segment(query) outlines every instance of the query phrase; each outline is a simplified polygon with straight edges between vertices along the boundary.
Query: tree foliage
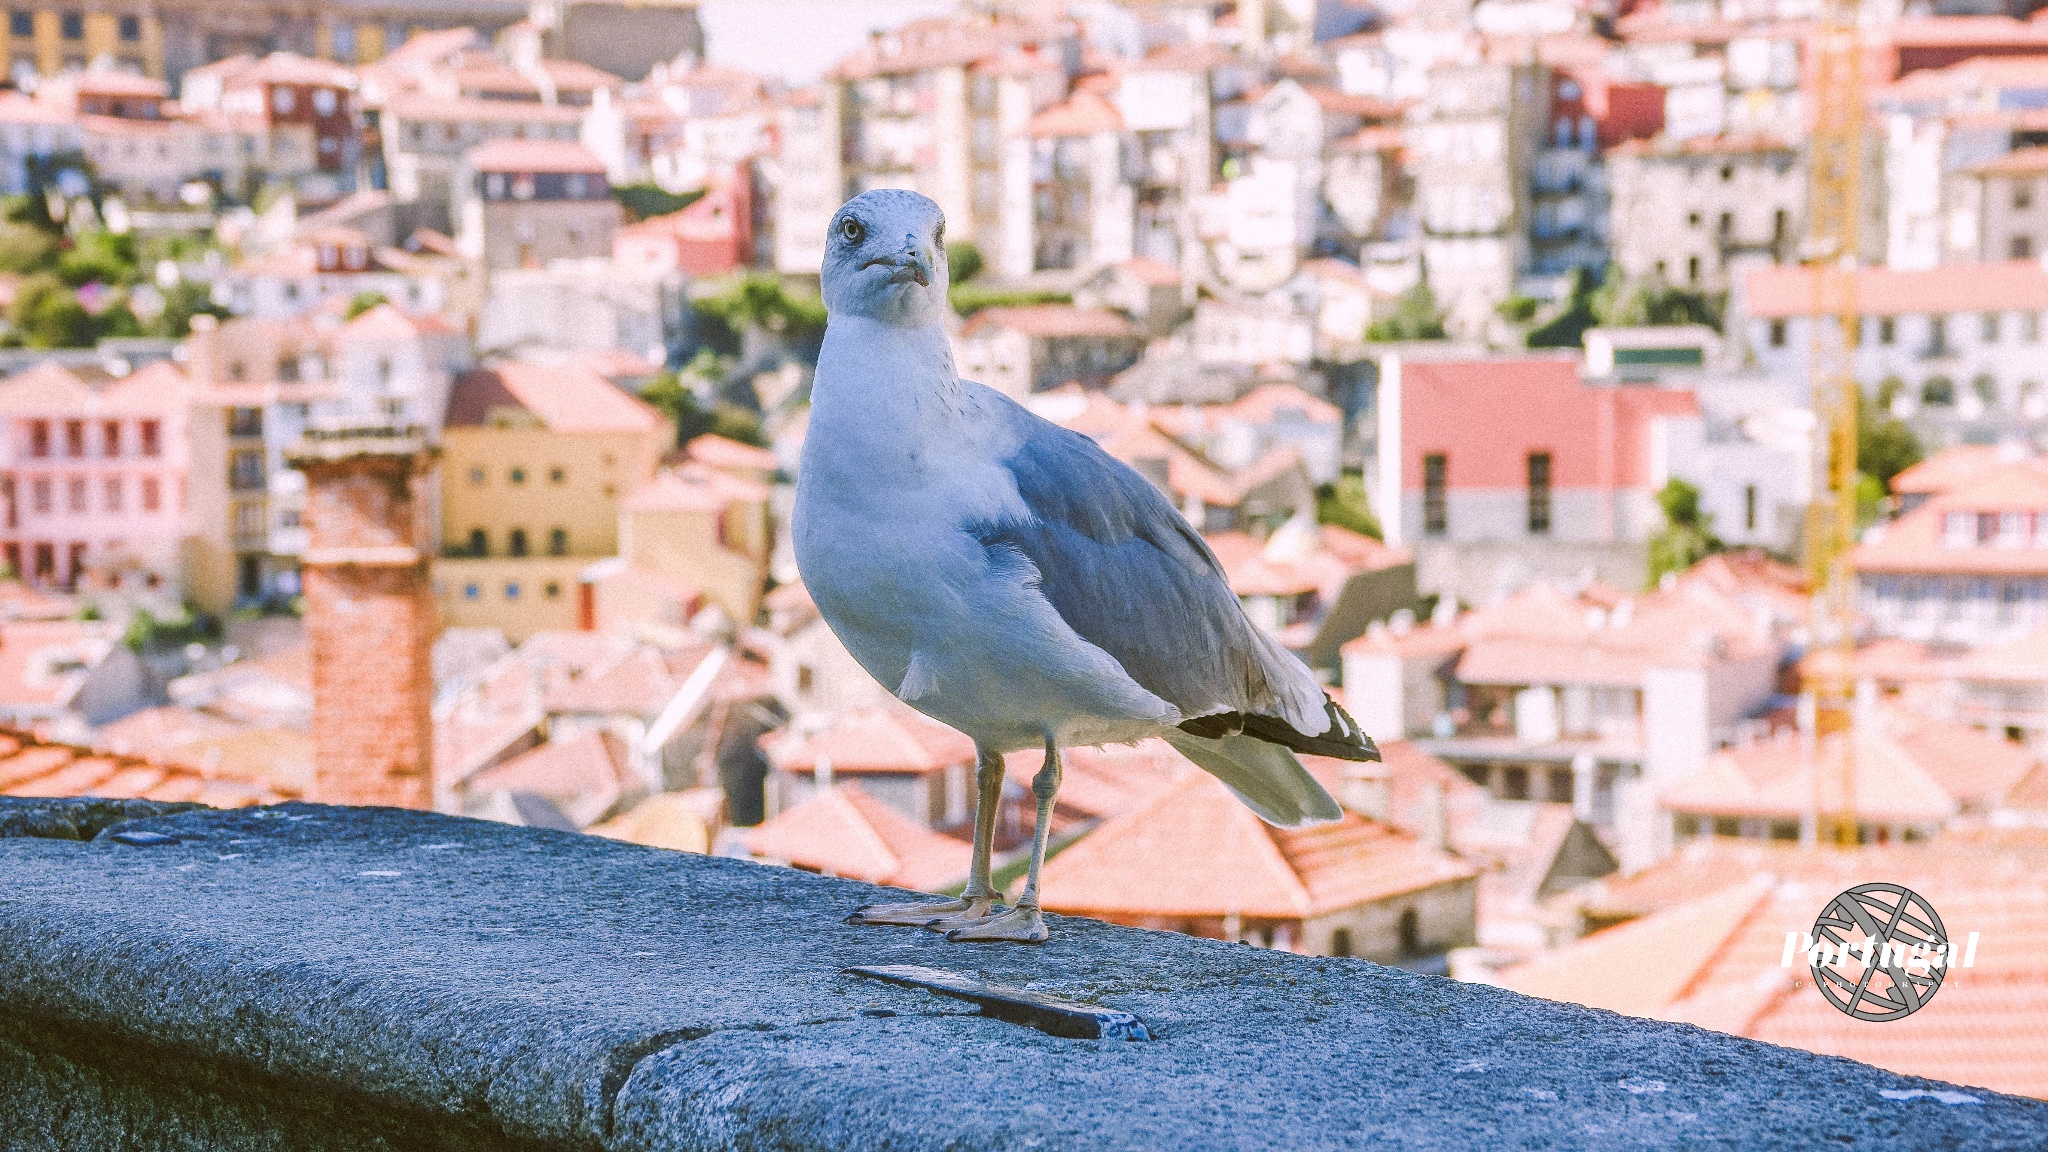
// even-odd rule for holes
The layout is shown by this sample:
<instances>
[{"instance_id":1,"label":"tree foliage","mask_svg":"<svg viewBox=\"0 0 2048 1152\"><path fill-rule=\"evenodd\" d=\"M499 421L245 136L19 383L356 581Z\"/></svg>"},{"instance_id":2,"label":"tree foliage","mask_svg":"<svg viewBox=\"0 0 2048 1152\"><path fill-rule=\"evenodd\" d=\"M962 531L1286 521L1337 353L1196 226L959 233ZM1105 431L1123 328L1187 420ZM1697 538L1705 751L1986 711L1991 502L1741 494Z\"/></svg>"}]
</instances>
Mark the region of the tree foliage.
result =
<instances>
[{"instance_id":1,"label":"tree foliage","mask_svg":"<svg viewBox=\"0 0 2048 1152\"><path fill-rule=\"evenodd\" d=\"M1582 267L1572 270L1565 307L1557 315L1528 333L1525 343L1528 348L1577 348L1582 346L1584 332L1600 322L1594 306L1595 288L1588 273Z\"/></svg>"},{"instance_id":2,"label":"tree foliage","mask_svg":"<svg viewBox=\"0 0 2048 1152\"><path fill-rule=\"evenodd\" d=\"M371 290L357 293L352 297L345 316L351 320L379 306L389 302L387 296L383 292Z\"/></svg>"},{"instance_id":3,"label":"tree foliage","mask_svg":"<svg viewBox=\"0 0 2048 1152\"><path fill-rule=\"evenodd\" d=\"M1592 293L1590 303L1599 324L1612 327L1668 326L1700 324L1721 330L1726 302L1726 294L1712 294L1669 284L1658 274L1637 278L1626 277L1617 266L1610 265L1599 288Z\"/></svg>"},{"instance_id":4,"label":"tree foliage","mask_svg":"<svg viewBox=\"0 0 2048 1152\"><path fill-rule=\"evenodd\" d=\"M799 345L822 339L826 321L826 311L821 298L812 294L793 290L779 277L769 273L747 272L718 292L697 299L692 303L699 314L717 320L736 333L752 328L772 333Z\"/></svg>"},{"instance_id":5,"label":"tree foliage","mask_svg":"<svg viewBox=\"0 0 2048 1152\"><path fill-rule=\"evenodd\" d=\"M1360 472L1346 471L1333 482L1317 487L1317 519L1319 523L1338 526L1378 539L1382 538L1382 530L1370 508L1363 476Z\"/></svg>"},{"instance_id":6,"label":"tree foliage","mask_svg":"<svg viewBox=\"0 0 2048 1152\"><path fill-rule=\"evenodd\" d=\"M1682 572L1707 556L1723 549L1723 543L1711 533L1711 518L1701 510L1699 488L1673 476L1658 493L1657 500L1665 519L1665 526L1650 539L1648 546L1648 579L1651 587L1657 587L1666 573Z\"/></svg>"},{"instance_id":7,"label":"tree foliage","mask_svg":"<svg viewBox=\"0 0 2048 1152\"><path fill-rule=\"evenodd\" d=\"M628 223L670 214L683 210L706 194L702 189L681 193L672 193L652 183L613 186L613 198L619 202L628 218Z\"/></svg>"},{"instance_id":8,"label":"tree foliage","mask_svg":"<svg viewBox=\"0 0 2048 1152\"><path fill-rule=\"evenodd\" d=\"M1371 321L1364 336L1371 342L1390 342L1447 339L1447 333L1444 325L1445 313L1440 307L1426 282L1420 282L1398 297L1393 314Z\"/></svg>"},{"instance_id":9,"label":"tree foliage","mask_svg":"<svg viewBox=\"0 0 2048 1152\"><path fill-rule=\"evenodd\" d=\"M971 241L957 241L946 246L950 283L956 285L973 280L985 269L985 260L978 246Z\"/></svg>"}]
</instances>

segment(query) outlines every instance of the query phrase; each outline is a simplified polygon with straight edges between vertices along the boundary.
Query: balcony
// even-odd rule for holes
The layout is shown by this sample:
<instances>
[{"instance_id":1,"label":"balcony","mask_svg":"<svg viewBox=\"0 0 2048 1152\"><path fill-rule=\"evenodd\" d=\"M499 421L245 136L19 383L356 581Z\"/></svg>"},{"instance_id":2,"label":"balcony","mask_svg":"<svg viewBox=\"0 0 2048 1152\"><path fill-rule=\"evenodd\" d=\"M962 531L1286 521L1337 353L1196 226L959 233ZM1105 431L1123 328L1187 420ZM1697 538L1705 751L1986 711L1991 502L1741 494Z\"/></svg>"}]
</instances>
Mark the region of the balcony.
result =
<instances>
[{"instance_id":1,"label":"balcony","mask_svg":"<svg viewBox=\"0 0 2048 1152\"><path fill-rule=\"evenodd\" d=\"M1969 1088L1967 1108L1943 1102L1950 1088L1841 1060L1377 966L1053 917L1053 940L1040 948L954 945L919 929L849 927L839 918L881 890L790 870L422 813L295 804L230 812L134 801L0 801L0 1115L50 1148L146 1146L175 1130L185 1146L221 1149L395 1147L638 1150L700 1148L863 1149L1727 1146L1760 1149L2037 1146L2048 1105ZM975 1003L844 974L852 965L919 964L1137 1014L1152 1040L1075 1040L977 1013Z\"/></svg>"}]
</instances>

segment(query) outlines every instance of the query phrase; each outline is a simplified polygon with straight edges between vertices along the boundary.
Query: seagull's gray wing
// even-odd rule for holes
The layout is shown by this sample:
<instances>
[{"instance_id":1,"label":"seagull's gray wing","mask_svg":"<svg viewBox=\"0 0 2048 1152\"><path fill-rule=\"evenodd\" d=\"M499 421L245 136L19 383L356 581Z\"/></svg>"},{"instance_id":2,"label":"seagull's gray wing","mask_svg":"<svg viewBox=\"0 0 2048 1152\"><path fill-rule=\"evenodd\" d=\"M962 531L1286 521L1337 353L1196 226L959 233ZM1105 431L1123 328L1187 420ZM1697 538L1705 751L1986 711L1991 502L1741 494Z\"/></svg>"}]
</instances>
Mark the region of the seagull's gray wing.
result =
<instances>
[{"instance_id":1,"label":"seagull's gray wing","mask_svg":"<svg viewBox=\"0 0 2048 1152\"><path fill-rule=\"evenodd\" d=\"M1111 655L1139 685L1176 706L1187 719L1182 728L1197 736L1219 738L1240 732L1301 751L1352 759L1378 759L1372 743L1326 694L1305 667L1246 617L1211 549L1155 486L1084 436L1047 421L991 391L1019 446L1005 462L1029 515L967 526L986 548L1012 550L1034 565L1041 592L1075 633Z\"/></svg>"}]
</instances>

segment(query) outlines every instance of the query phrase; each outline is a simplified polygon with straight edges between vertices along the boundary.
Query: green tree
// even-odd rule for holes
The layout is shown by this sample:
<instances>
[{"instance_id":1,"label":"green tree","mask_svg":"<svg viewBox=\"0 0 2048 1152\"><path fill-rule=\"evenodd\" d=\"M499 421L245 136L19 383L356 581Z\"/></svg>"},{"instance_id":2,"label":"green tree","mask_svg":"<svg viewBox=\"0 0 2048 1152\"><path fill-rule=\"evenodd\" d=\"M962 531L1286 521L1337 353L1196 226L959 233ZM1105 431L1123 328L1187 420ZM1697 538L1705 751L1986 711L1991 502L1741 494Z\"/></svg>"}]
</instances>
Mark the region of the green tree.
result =
<instances>
[{"instance_id":1,"label":"green tree","mask_svg":"<svg viewBox=\"0 0 2048 1152\"><path fill-rule=\"evenodd\" d=\"M1054 290L1017 288L977 283L960 284L956 283L949 288L949 301L955 312L965 317L989 307L1013 307L1052 303L1072 303L1071 294Z\"/></svg>"},{"instance_id":2,"label":"green tree","mask_svg":"<svg viewBox=\"0 0 2048 1152\"><path fill-rule=\"evenodd\" d=\"M95 343L97 334L95 319L78 301L74 292L52 273L44 272L28 277L18 287L16 297L8 312L8 320L15 336L28 348L90 347Z\"/></svg>"},{"instance_id":3,"label":"green tree","mask_svg":"<svg viewBox=\"0 0 2048 1152\"><path fill-rule=\"evenodd\" d=\"M1601 325L1623 327L1704 324L1717 330L1721 328L1726 294L1708 294L1695 289L1672 286L1657 275L1641 278L1626 278L1617 266L1610 265L1599 288L1591 295L1592 310Z\"/></svg>"},{"instance_id":4,"label":"green tree","mask_svg":"<svg viewBox=\"0 0 2048 1152\"><path fill-rule=\"evenodd\" d=\"M351 320L383 304L388 303L388 297L382 292L373 290L356 293L351 300L345 317Z\"/></svg>"},{"instance_id":5,"label":"green tree","mask_svg":"<svg viewBox=\"0 0 2048 1152\"><path fill-rule=\"evenodd\" d=\"M1319 523L1338 526L1378 539L1382 538L1381 528L1371 511L1362 474L1355 471L1343 472L1334 482L1317 487L1317 518Z\"/></svg>"},{"instance_id":6,"label":"green tree","mask_svg":"<svg viewBox=\"0 0 2048 1152\"><path fill-rule=\"evenodd\" d=\"M59 237L46 229L11 221L0 225L0 271L21 275L26 275L49 270L54 266L60 246Z\"/></svg>"},{"instance_id":7,"label":"green tree","mask_svg":"<svg viewBox=\"0 0 2048 1152\"><path fill-rule=\"evenodd\" d=\"M1595 289L1587 272L1582 268L1575 268L1571 274L1566 306L1558 315L1528 333L1525 343L1530 348L1577 348L1582 346L1584 332L1599 323L1593 304Z\"/></svg>"},{"instance_id":8,"label":"green tree","mask_svg":"<svg viewBox=\"0 0 2048 1152\"><path fill-rule=\"evenodd\" d=\"M1447 339L1447 333L1443 323L1445 317L1427 283L1419 282L1398 298L1393 314L1369 322L1365 337L1368 341L1387 342Z\"/></svg>"},{"instance_id":9,"label":"green tree","mask_svg":"<svg viewBox=\"0 0 2048 1152\"><path fill-rule=\"evenodd\" d=\"M1711 518L1701 511L1699 488L1673 476L1658 493L1657 499L1665 519L1665 527L1650 539L1648 546L1648 578L1650 587L1657 587L1665 574L1682 572L1708 555L1722 550L1723 544L1711 533Z\"/></svg>"},{"instance_id":10,"label":"green tree","mask_svg":"<svg viewBox=\"0 0 2048 1152\"><path fill-rule=\"evenodd\" d=\"M1539 312L1543 302L1538 297L1516 293L1496 305L1495 312L1509 323L1519 326L1531 323Z\"/></svg>"},{"instance_id":11,"label":"green tree","mask_svg":"<svg viewBox=\"0 0 2048 1152\"><path fill-rule=\"evenodd\" d=\"M984 257L977 245L970 241L959 241L946 245L946 251L950 283L958 285L975 279L985 267Z\"/></svg>"},{"instance_id":12,"label":"green tree","mask_svg":"<svg viewBox=\"0 0 2048 1152\"><path fill-rule=\"evenodd\" d=\"M63 251L57 256L56 271L66 284L75 287L94 282L116 285L130 285L138 279L139 267L133 237L100 230L81 233L69 249Z\"/></svg>"},{"instance_id":13,"label":"green tree","mask_svg":"<svg viewBox=\"0 0 2048 1152\"><path fill-rule=\"evenodd\" d=\"M1923 448L1910 427L1878 405L1858 404L1857 421L1857 459L1859 472L1872 477L1887 492L1895 476L1924 459Z\"/></svg>"},{"instance_id":14,"label":"green tree","mask_svg":"<svg viewBox=\"0 0 2048 1152\"><path fill-rule=\"evenodd\" d=\"M821 299L809 293L793 291L776 275L748 271L720 291L693 301L696 312L722 322L736 333L751 328L770 332L796 343L810 343L822 338L826 321L825 308Z\"/></svg>"},{"instance_id":15,"label":"green tree","mask_svg":"<svg viewBox=\"0 0 2048 1152\"><path fill-rule=\"evenodd\" d=\"M613 196L622 206L630 222L671 214L687 207L706 194L702 189L679 194L669 192L652 183L613 186Z\"/></svg>"},{"instance_id":16,"label":"green tree","mask_svg":"<svg viewBox=\"0 0 2048 1152\"><path fill-rule=\"evenodd\" d=\"M146 335L169 338L182 339L190 335L192 317L203 314L225 319L229 311L211 301L209 289L206 285L189 281L184 281L163 292L165 304L163 312L152 320L145 330Z\"/></svg>"}]
</instances>

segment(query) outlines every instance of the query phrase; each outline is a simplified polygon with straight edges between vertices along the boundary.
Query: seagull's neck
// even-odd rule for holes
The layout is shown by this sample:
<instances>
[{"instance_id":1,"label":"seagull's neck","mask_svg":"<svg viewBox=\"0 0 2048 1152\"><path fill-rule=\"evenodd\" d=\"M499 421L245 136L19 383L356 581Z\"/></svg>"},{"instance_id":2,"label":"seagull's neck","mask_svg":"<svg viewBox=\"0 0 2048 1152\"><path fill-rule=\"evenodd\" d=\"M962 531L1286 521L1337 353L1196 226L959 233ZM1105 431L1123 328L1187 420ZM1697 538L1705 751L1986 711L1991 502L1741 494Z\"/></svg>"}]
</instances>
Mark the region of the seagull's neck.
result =
<instances>
[{"instance_id":1,"label":"seagull's neck","mask_svg":"<svg viewBox=\"0 0 2048 1152\"><path fill-rule=\"evenodd\" d=\"M962 390L944 327L937 322L919 326L893 325L854 314L832 317L821 347L812 393L812 419L891 420L901 427L926 424L958 411Z\"/></svg>"}]
</instances>

